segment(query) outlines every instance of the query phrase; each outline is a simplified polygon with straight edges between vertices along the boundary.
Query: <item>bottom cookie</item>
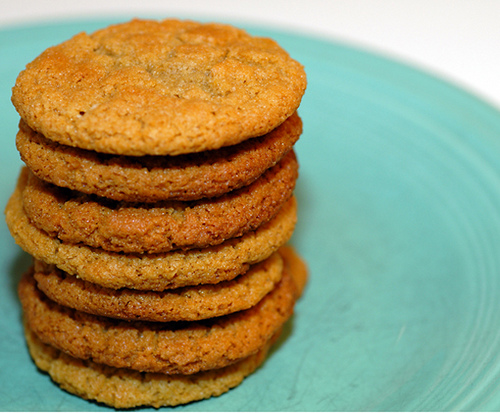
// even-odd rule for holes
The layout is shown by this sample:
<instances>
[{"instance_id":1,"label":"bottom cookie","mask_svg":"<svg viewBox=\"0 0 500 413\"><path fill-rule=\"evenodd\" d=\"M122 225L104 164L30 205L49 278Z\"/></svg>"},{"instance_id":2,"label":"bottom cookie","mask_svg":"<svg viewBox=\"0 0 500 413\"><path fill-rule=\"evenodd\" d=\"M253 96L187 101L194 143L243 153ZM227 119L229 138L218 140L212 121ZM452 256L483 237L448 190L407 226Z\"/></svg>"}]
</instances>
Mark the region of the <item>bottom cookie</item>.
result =
<instances>
[{"instance_id":1,"label":"bottom cookie","mask_svg":"<svg viewBox=\"0 0 500 413\"><path fill-rule=\"evenodd\" d=\"M27 326L25 332L27 342L30 353L37 367L48 373L53 380L63 389L82 398L99 402L117 408L132 408L142 406L152 406L156 408L163 406L174 406L221 395L239 384L263 363L270 348L280 334L275 334L259 352L232 365L219 369L207 371L190 375L168 375L156 373L143 373L128 369L110 367L92 362L74 358L52 347L41 342L38 338Z\"/></svg>"}]
</instances>

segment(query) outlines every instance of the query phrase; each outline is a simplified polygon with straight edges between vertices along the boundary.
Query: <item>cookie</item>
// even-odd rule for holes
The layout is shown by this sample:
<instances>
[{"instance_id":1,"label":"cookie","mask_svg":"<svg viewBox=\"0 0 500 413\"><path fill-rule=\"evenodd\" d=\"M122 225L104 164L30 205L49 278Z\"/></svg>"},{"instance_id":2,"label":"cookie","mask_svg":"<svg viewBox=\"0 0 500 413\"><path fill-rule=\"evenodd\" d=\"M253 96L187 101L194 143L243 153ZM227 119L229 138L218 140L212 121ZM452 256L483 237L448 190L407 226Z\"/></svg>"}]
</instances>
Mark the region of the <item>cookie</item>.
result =
<instances>
[{"instance_id":1,"label":"cookie","mask_svg":"<svg viewBox=\"0 0 500 413\"><path fill-rule=\"evenodd\" d=\"M191 374L201 371L225 367L258 352L291 316L298 293L293 277L285 267L282 278L273 290L251 308L224 316L196 322L157 323L133 321L123 321L92 315L62 306L48 299L37 287L31 272L25 274L19 284L19 294L25 318L31 330L44 342L80 359L90 359L98 363L120 368L129 368L145 372L172 374Z\"/></svg>"},{"instance_id":2,"label":"cookie","mask_svg":"<svg viewBox=\"0 0 500 413\"><path fill-rule=\"evenodd\" d=\"M113 290L89 283L39 262L34 265L34 277L40 290L50 299L61 305L91 314L126 320L137 320L161 322L178 321L190 321L218 317L250 308L258 303L266 294L270 292L281 279L283 270L283 260L279 253L274 253L270 258L252 266L246 273L233 280L211 285L202 285L158 292L125 289Z\"/></svg>"},{"instance_id":3,"label":"cookie","mask_svg":"<svg viewBox=\"0 0 500 413\"><path fill-rule=\"evenodd\" d=\"M218 196L250 184L258 178L262 173L276 164L290 151L302 132L302 123L299 114L295 113L279 126L264 136L247 140L239 144L217 150L178 156L151 156L135 157L108 155L61 145L47 139L30 128L21 120L16 140L16 144L22 159L35 175L58 186L119 201L138 202L154 202L172 199L186 201Z\"/></svg>"},{"instance_id":4,"label":"cookie","mask_svg":"<svg viewBox=\"0 0 500 413\"><path fill-rule=\"evenodd\" d=\"M297 110L306 87L306 76L303 66L292 58L274 40L252 36L244 31L227 25L174 20L136 20L108 27L91 34L81 33L66 41L43 52L20 73L13 89L12 102L20 115L30 127L51 140L67 145L99 152L138 156L147 155L175 155L216 149L269 133Z\"/></svg>"},{"instance_id":5,"label":"cookie","mask_svg":"<svg viewBox=\"0 0 500 413\"><path fill-rule=\"evenodd\" d=\"M24 210L31 223L44 231L51 236L66 242L75 244L80 243L109 251L132 253L157 253L180 249L203 248L219 244L230 238L238 237L249 231L254 230L272 218L292 195L298 173L298 165L292 150L282 161L268 170L256 181L250 185L220 197L190 202L165 201L161 203L149 204L131 204L93 197L60 188L44 182L30 174L26 186L22 189Z\"/></svg>"},{"instance_id":6,"label":"cookie","mask_svg":"<svg viewBox=\"0 0 500 413\"><path fill-rule=\"evenodd\" d=\"M5 211L7 225L13 238L24 250L35 258L48 264L53 264L69 274L78 275L81 279L113 289L124 288L159 291L166 289L201 284L212 284L232 279L248 270L250 265L264 260L286 243L293 233L297 217L297 209L296 200L294 196L286 202L275 217L254 231L250 231L241 237L229 239L217 246L185 251L179 250L158 254L127 254L111 252L82 245L68 244L50 236L30 223L23 209L21 189L25 184L28 172L23 168L19 177L20 182L9 199Z\"/></svg>"},{"instance_id":7,"label":"cookie","mask_svg":"<svg viewBox=\"0 0 500 413\"><path fill-rule=\"evenodd\" d=\"M240 384L245 378L256 370L265 360L268 352L272 345L279 336L279 331L258 352L236 363L220 369L206 371L188 375L168 375L157 373L143 373L129 369L121 369L95 363L89 360L76 359L43 342L26 326L25 335L30 354L39 369L48 373L54 382L58 383L64 390L77 395L85 399L96 401L118 409L128 409L143 406L151 406L157 408L164 406L174 406L221 395Z\"/></svg>"}]
</instances>

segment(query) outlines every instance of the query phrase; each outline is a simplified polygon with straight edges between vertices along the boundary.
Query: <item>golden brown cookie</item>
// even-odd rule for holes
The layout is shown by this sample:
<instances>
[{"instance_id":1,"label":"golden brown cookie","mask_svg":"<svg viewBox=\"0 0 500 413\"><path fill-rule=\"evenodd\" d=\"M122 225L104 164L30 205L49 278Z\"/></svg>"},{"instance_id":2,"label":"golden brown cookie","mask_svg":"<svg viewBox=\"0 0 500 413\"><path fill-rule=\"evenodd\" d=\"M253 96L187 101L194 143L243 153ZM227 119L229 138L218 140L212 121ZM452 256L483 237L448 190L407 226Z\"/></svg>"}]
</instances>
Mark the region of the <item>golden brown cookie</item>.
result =
<instances>
[{"instance_id":1,"label":"golden brown cookie","mask_svg":"<svg viewBox=\"0 0 500 413\"><path fill-rule=\"evenodd\" d=\"M239 361L259 351L272 336L278 331L291 315L298 295L296 285L289 271L285 270L280 281L273 290L254 306L248 309L225 316L194 322L182 322L160 323L133 321L122 321L104 317L95 316L59 305L47 298L37 287L31 272L25 273L19 285L19 294L24 314L30 329L44 342L80 359L90 359L96 362L120 368L130 368L141 371L170 374L191 374L201 371L224 367Z\"/></svg>"},{"instance_id":2,"label":"golden brown cookie","mask_svg":"<svg viewBox=\"0 0 500 413\"><path fill-rule=\"evenodd\" d=\"M162 322L177 321L191 321L217 317L247 309L257 304L266 294L270 292L281 279L283 270L283 260L279 253L275 253L265 261L254 265L245 273L233 280L211 285L202 285L158 292L125 289L113 290L89 283L51 267L36 262L34 276L38 288L50 299L61 305L92 314L120 319Z\"/></svg>"},{"instance_id":3,"label":"golden brown cookie","mask_svg":"<svg viewBox=\"0 0 500 413\"><path fill-rule=\"evenodd\" d=\"M248 375L252 373L263 363L270 348L279 335L278 332L266 343L264 347L255 354L236 363L223 368L201 372L190 375L167 375L159 373L142 373L134 370L114 368L87 360L76 359L42 342L27 326L24 333L31 356L38 368L48 373L54 382L58 383L62 389L86 399L96 401L118 409L124 409L145 406L152 406L158 408L162 406L175 406L220 395L241 383Z\"/></svg>"},{"instance_id":4,"label":"golden brown cookie","mask_svg":"<svg viewBox=\"0 0 500 413\"><path fill-rule=\"evenodd\" d=\"M120 201L139 202L153 202L172 199L186 201L218 196L250 184L268 169L276 164L290 151L302 132L302 123L300 117L295 113L278 127L266 135L248 140L236 145L217 150L178 156L154 156L132 157L102 154L58 144L45 138L31 129L21 120L16 140L16 144L22 159L35 175L41 179L59 186Z\"/></svg>"},{"instance_id":5,"label":"golden brown cookie","mask_svg":"<svg viewBox=\"0 0 500 413\"><path fill-rule=\"evenodd\" d=\"M12 102L28 125L48 138L63 144L101 152L125 155L175 155L214 149L239 143L249 138L262 135L274 129L296 111L306 87L306 76L302 65L295 61L274 40L251 36L244 31L227 25L174 20L136 20L104 28L90 35L81 33L59 45L47 49L21 72L13 89Z\"/></svg>"},{"instance_id":6,"label":"golden brown cookie","mask_svg":"<svg viewBox=\"0 0 500 413\"><path fill-rule=\"evenodd\" d=\"M64 389L86 399L95 400L116 408L131 408L141 406L172 406L219 395L240 383L247 375L251 373L262 363L269 348L278 337L280 330L255 354L245 359L220 369L210 370L188 375L168 375L157 373L142 373L134 370L110 367L87 360L74 358L41 341L29 328L25 322L26 338L30 353L38 367L49 374L52 379ZM297 298L301 293L307 277L305 265L293 249L287 246L279 250L285 257L286 265L294 280L297 288L296 293Z\"/></svg>"},{"instance_id":7,"label":"golden brown cookie","mask_svg":"<svg viewBox=\"0 0 500 413\"><path fill-rule=\"evenodd\" d=\"M270 220L292 195L298 173L298 165L292 150L281 162L267 171L258 179L250 185L217 198L188 202L176 202L172 201L152 204L134 204L111 201L101 198L92 197L60 188L44 182L30 174L26 186L22 189L24 210L31 223L61 241L75 244L80 243L109 251L132 253L137 252L157 253L180 249L202 248L222 243L229 238L238 237Z\"/></svg>"},{"instance_id":8,"label":"golden brown cookie","mask_svg":"<svg viewBox=\"0 0 500 413\"><path fill-rule=\"evenodd\" d=\"M46 263L55 265L62 270L73 275L78 275L81 279L113 289L126 288L160 291L166 289L201 284L212 284L231 279L247 271L250 265L264 260L286 243L293 233L297 217L295 196L291 198L283 206L275 217L254 231L250 231L241 237L230 239L217 246L186 251L181 250L157 254L127 254L110 252L81 245L67 244L50 236L30 223L23 209L21 190L27 178L27 172L24 168L19 177L20 183L16 188L8 202L5 211L7 225L15 241L27 252L37 259Z\"/></svg>"}]
</instances>

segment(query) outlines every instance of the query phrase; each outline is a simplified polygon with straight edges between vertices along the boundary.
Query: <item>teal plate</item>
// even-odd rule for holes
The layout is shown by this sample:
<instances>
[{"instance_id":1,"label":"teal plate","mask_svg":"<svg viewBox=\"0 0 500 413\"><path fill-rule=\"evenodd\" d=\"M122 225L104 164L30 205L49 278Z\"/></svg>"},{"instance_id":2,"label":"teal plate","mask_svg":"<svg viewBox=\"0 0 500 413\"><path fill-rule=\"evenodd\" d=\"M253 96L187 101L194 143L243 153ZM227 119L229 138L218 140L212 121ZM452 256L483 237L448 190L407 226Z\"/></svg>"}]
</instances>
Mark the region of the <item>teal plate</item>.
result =
<instances>
[{"instance_id":1,"label":"teal plate","mask_svg":"<svg viewBox=\"0 0 500 413\"><path fill-rule=\"evenodd\" d=\"M253 33L272 36L306 67L310 84L300 109L305 131L297 147L302 172L296 191L300 207L299 222L292 242L309 263L310 281L282 340L263 366L238 387L220 397L175 408L181 411L325 411L387 411L500 410L500 113L477 98L448 83L391 60L344 45L274 30L250 28ZM60 390L31 363L24 342L16 285L23 270L29 266L31 260L14 243L2 221L0 248L2 275L0 282L0 410L42 411L107 410L105 406L88 402ZM92 21L8 29L0 32L0 107L2 150L0 154L0 197L3 206L12 192L21 163L14 144L18 118L10 102L10 90L19 71L46 47L58 43L81 30L92 31L110 21Z\"/></svg>"}]
</instances>

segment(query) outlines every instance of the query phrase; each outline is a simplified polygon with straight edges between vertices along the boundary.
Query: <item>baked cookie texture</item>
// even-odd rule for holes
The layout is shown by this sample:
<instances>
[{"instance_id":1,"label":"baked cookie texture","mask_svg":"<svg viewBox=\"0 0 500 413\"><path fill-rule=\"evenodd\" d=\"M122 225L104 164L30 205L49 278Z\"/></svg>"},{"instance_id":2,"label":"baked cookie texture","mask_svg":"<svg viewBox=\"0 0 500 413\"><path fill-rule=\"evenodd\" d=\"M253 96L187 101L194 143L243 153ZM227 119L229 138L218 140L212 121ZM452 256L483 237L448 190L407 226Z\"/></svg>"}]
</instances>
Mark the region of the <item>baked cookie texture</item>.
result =
<instances>
[{"instance_id":1,"label":"baked cookie texture","mask_svg":"<svg viewBox=\"0 0 500 413\"><path fill-rule=\"evenodd\" d=\"M66 390L83 398L97 401L118 408L131 408L147 405L155 407L173 406L219 395L240 384L244 378L256 370L265 360L267 352L280 335L281 328L257 352L237 362L218 369L202 371L188 375L178 374L146 373L131 369L113 367L87 359L76 358L41 340L31 329L25 319L25 334L31 356L38 367L49 374L53 380ZM280 249L286 268L294 282L296 299L302 294L307 278L307 269L305 264L292 248L285 246ZM31 277L30 272L24 277Z\"/></svg>"},{"instance_id":2,"label":"baked cookie texture","mask_svg":"<svg viewBox=\"0 0 500 413\"><path fill-rule=\"evenodd\" d=\"M204 284L213 284L232 279L248 270L250 266L267 258L275 252L291 238L295 227L297 216L297 205L295 197L290 198L282 207L277 215L270 221L262 225L254 231L249 231L240 237L227 239L222 244L202 249L178 250L155 254L128 254L112 252L90 247L84 244L65 243L49 235L32 224L24 212L19 185L13 193L6 206L6 222L15 241L28 253L38 260L48 264L53 264L64 271L88 281L110 288L128 288L159 291L191 285ZM21 173L20 181L26 180L26 174Z\"/></svg>"},{"instance_id":3,"label":"baked cookie texture","mask_svg":"<svg viewBox=\"0 0 500 413\"><path fill-rule=\"evenodd\" d=\"M49 300L38 291L33 276L24 276L20 284L19 293L24 312L31 329L45 342L83 360L89 358L96 362L116 367L124 367L147 372L159 372L169 374L191 374L199 371L220 368L240 360L258 351L284 323L290 317L296 297L296 286L291 275L285 270L282 278L275 288L254 306L249 309L197 323L180 324L135 322L122 323L108 318L99 317L61 306Z\"/></svg>"},{"instance_id":4,"label":"baked cookie texture","mask_svg":"<svg viewBox=\"0 0 500 413\"><path fill-rule=\"evenodd\" d=\"M253 307L281 281L284 263L280 255L285 253L281 251L254 265L245 273L233 280L220 282L216 284L205 284L162 291L143 291L123 288L117 290L100 286L65 273L54 266L49 266L39 261L35 262L33 275L37 283L37 287L50 299L64 306L76 309L87 313L120 319L166 322L173 321L192 321L222 316Z\"/></svg>"},{"instance_id":5,"label":"baked cookie texture","mask_svg":"<svg viewBox=\"0 0 500 413\"><path fill-rule=\"evenodd\" d=\"M133 408L143 406L151 406L158 408L165 406L174 406L221 395L242 382L245 377L252 373L263 363L270 348L279 336L279 332L258 352L241 361L223 368L205 371L189 375L169 375L158 373L145 373L129 369L111 367L88 360L77 359L41 341L33 332L26 328L25 335L30 353L37 367L49 374L52 379L64 389L85 399L93 400L120 409Z\"/></svg>"},{"instance_id":6,"label":"baked cookie texture","mask_svg":"<svg viewBox=\"0 0 500 413\"><path fill-rule=\"evenodd\" d=\"M298 109L307 84L304 68L272 39L256 37L229 25L169 19L160 21L136 19L88 34L82 33L43 52L20 73L12 90L12 101L21 118L15 144L26 166L21 169L17 184L5 208L6 223L16 243L33 257L33 266L20 280L18 291L23 310L27 346L36 365L68 392L118 408L173 406L219 395L237 385L262 364L307 284L307 265L289 244L297 219L297 202L294 191L298 177L298 162L294 146L303 131Z\"/></svg>"},{"instance_id":7,"label":"baked cookie texture","mask_svg":"<svg viewBox=\"0 0 500 413\"><path fill-rule=\"evenodd\" d=\"M190 202L170 201L143 205L113 202L68 191L41 181L31 173L23 190L23 203L25 213L33 224L53 237L72 244L82 243L109 251L132 253L157 253L180 249L202 248L222 243L226 239L238 237L249 231L254 230L274 217L278 212L282 204L291 197L298 173L297 161L292 150L280 163L269 169L252 184L219 197Z\"/></svg>"},{"instance_id":8,"label":"baked cookie texture","mask_svg":"<svg viewBox=\"0 0 500 413\"><path fill-rule=\"evenodd\" d=\"M16 140L16 144L22 159L34 174L43 180L61 187L120 201L137 202L153 202L167 200L189 201L207 197L216 197L250 184L269 168L275 165L294 146L302 132L302 121L295 112L291 117L266 135L244 141L239 144L215 150L176 156L145 156L137 157L110 155L76 148L56 143L35 132L21 120Z\"/></svg>"},{"instance_id":9,"label":"baked cookie texture","mask_svg":"<svg viewBox=\"0 0 500 413\"><path fill-rule=\"evenodd\" d=\"M12 102L23 120L33 129L50 139L63 144L96 151L124 155L173 155L217 149L268 133L293 114L298 107L306 87L306 78L303 66L295 61L274 40L252 36L244 31L227 25L172 20L156 21L138 19L124 24L114 25L91 34L81 33L61 44L48 49L27 66L19 76L13 89Z\"/></svg>"}]
</instances>

